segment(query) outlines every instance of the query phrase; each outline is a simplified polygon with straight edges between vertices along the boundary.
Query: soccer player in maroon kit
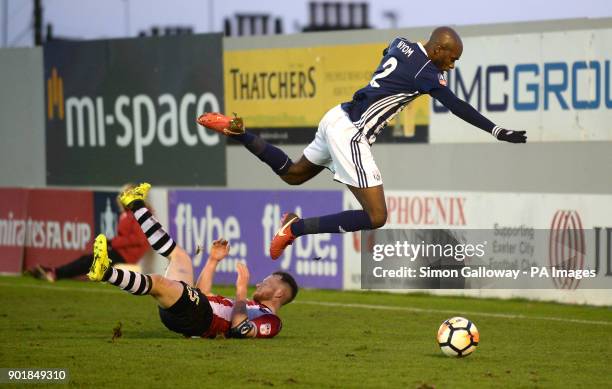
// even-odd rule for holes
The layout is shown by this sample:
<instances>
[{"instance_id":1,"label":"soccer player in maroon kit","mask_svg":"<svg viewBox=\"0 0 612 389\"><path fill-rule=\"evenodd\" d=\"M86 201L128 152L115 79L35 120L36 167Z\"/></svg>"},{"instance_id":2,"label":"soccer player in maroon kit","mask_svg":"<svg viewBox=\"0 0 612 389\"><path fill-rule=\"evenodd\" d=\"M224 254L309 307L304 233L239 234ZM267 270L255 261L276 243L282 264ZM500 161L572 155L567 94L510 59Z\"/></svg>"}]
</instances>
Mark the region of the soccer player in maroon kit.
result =
<instances>
[{"instance_id":1,"label":"soccer player in maroon kit","mask_svg":"<svg viewBox=\"0 0 612 389\"><path fill-rule=\"evenodd\" d=\"M248 268L242 264L237 265L236 295L234 299L214 294L212 288L216 265L229 253L229 243L225 240L220 239L213 242L209 257L196 283L194 283L193 266L190 258L183 248L177 245L151 213L144 202L151 185L145 183L120 195L121 201L134 215L146 236L151 247L170 261L164 277L155 273L147 275L136 272L112 268L107 253L107 243L104 235L99 235L94 242L94 260L88 276L92 281L107 282L135 295L150 295L158 302L160 319L167 328L188 337L214 338L218 336L241 338L270 338L276 336L282 328L282 323L278 313L281 307L294 299L299 288L290 274L278 271L270 275L258 284L251 300L247 299L247 288L249 280Z\"/></svg>"}]
</instances>

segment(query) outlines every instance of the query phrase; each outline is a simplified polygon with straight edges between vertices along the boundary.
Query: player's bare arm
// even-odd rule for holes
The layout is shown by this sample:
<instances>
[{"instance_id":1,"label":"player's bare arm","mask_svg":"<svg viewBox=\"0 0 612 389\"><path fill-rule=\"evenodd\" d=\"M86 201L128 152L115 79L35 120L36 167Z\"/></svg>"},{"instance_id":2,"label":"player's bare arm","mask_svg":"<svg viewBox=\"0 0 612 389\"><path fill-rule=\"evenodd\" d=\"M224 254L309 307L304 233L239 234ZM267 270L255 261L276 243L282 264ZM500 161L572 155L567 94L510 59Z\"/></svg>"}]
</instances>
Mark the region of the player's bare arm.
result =
<instances>
[{"instance_id":1,"label":"player's bare arm","mask_svg":"<svg viewBox=\"0 0 612 389\"><path fill-rule=\"evenodd\" d=\"M248 269L245 265L238 263L236 267L237 272L236 289L236 296L232 312L230 336L239 338L254 337L257 331L254 324L248 319L247 308L247 288L250 276Z\"/></svg>"},{"instance_id":2,"label":"player's bare arm","mask_svg":"<svg viewBox=\"0 0 612 389\"><path fill-rule=\"evenodd\" d=\"M230 246L228 241L221 238L212 242L210 250L210 254L206 263L199 276L196 286L207 296L213 295L212 288L214 277L218 263L228 255Z\"/></svg>"}]
</instances>

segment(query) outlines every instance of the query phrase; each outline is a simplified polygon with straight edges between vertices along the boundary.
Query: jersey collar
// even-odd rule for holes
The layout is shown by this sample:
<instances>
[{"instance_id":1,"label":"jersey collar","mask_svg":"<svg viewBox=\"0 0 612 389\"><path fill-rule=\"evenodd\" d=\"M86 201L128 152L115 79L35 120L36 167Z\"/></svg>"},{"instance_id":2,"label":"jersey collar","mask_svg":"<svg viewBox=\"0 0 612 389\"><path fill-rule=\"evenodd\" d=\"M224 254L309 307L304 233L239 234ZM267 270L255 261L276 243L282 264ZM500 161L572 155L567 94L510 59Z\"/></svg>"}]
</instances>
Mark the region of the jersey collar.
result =
<instances>
[{"instance_id":1,"label":"jersey collar","mask_svg":"<svg viewBox=\"0 0 612 389\"><path fill-rule=\"evenodd\" d=\"M429 58L427 53L424 47L421 43L422 42L417 42L417 44L421 50L425 55L428 59Z\"/></svg>"},{"instance_id":2,"label":"jersey collar","mask_svg":"<svg viewBox=\"0 0 612 389\"><path fill-rule=\"evenodd\" d=\"M417 42L417 44L421 50L424 54L427 59L430 60L430 59L423 45L419 42ZM438 71L439 72L443 74L447 72L443 72L440 70L438 68L435 64L431 63Z\"/></svg>"}]
</instances>

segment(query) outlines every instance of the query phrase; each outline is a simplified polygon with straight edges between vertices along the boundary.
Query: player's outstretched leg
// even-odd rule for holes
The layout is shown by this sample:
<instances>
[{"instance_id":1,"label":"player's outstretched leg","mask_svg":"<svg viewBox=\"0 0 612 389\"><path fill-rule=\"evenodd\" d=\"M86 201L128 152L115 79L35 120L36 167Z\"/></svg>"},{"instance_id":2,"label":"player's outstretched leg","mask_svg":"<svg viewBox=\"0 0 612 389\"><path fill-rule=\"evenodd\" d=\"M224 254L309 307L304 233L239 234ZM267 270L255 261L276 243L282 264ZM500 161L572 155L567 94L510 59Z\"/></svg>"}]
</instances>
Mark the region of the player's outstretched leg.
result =
<instances>
[{"instance_id":1,"label":"player's outstretched leg","mask_svg":"<svg viewBox=\"0 0 612 389\"><path fill-rule=\"evenodd\" d=\"M272 259L277 259L288 245L292 244L295 239L301 235L324 233L340 233L373 229L382 227L386 223L387 214L383 188L381 184L380 186L365 188L349 187L362 206L363 210L349 210L329 215L302 219L292 213L284 215L280 228L272 240L270 247L270 255Z\"/></svg>"},{"instance_id":2,"label":"player's outstretched leg","mask_svg":"<svg viewBox=\"0 0 612 389\"><path fill-rule=\"evenodd\" d=\"M90 270L87 276L91 281L105 282L118 287L134 295L150 295L157 300L158 304L163 308L168 308L175 304L183 293L183 285L178 281L168 279L157 274L144 274L137 272L120 269L109 266L112 262L108 256L107 245L107 239L103 234L99 234L94 241L93 260Z\"/></svg>"},{"instance_id":3,"label":"player's outstretched leg","mask_svg":"<svg viewBox=\"0 0 612 389\"><path fill-rule=\"evenodd\" d=\"M88 274L87 275L90 280L100 282L104 281L116 286L134 295L145 295L150 293L153 284L151 276L132 271L117 269L110 266L111 262L108 256L107 247L107 240L104 234L99 234L94 241L93 256L93 260Z\"/></svg>"},{"instance_id":4,"label":"player's outstretched leg","mask_svg":"<svg viewBox=\"0 0 612 389\"><path fill-rule=\"evenodd\" d=\"M230 137L241 143L252 153L265 163L268 164L277 175L282 176L287 172L293 163L289 157L281 150L269 144L259 137L246 131L244 125L243 119L236 116L232 118L219 113L204 113L197 118L197 123L207 128Z\"/></svg>"},{"instance_id":5,"label":"player's outstretched leg","mask_svg":"<svg viewBox=\"0 0 612 389\"><path fill-rule=\"evenodd\" d=\"M157 219L153 216L151 212L146 206L145 200L151 185L147 183L143 183L133 188L127 190L120 194L119 198L122 204L128 209L132 211L142 230L145 234L152 248L158 253L169 259L170 263L166 271L165 277L170 280L178 281L182 281L189 285L193 285L193 268L191 260L187 253L180 247L179 247Z\"/></svg>"},{"instance_id":6,"label":"player's outstretched leg","mask_svg":"<svg viewBox=\"0 0 612 389\"><path fill-rule=\"evenodd\" d=\"M58 267L48 267L40 265L36 265L31 271L32 276L39 279L45 280L49 282L54 282L58 280L72 278L83 275L87 273L93 260L93 254L86 254L70 262Z\"/></svg>"},{"instance_id":7,"label":"player's outstretched leg","mask_svg":"<svg viewBox=\"0 0 612 389\"><path fill-rule=\"evenodd\" d=\"M163 256L168 257L176 246L176 244L170 236L161 225L146 206L145 200L151 185L147 183L141 183L140 185L122 192L119 196L119 200L127 209L131 210L146 236L152 248L158 253Z\"/></svg>"}]
</instances>

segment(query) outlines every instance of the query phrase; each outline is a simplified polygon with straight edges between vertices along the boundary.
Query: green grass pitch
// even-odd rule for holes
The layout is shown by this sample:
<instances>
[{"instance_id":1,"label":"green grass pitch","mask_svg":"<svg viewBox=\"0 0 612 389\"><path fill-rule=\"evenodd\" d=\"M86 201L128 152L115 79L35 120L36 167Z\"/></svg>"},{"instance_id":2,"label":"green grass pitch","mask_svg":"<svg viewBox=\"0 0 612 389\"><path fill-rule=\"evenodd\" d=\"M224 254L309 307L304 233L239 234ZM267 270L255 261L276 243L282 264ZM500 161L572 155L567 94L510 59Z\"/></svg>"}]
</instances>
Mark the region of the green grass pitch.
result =
<instances>
[{"instance_id":1,"label":"green grass pitch","mask_svg":"<svg viewBox=\"0 0 612 389\"><path fill-rule=\"evenodd\" d=\"M0 367L21 368L69 368L71 387L146 388L192 388L249 388L253 387L308 388L334 387L339 388L463 388L484 387L507 388L602 388L612 386L610 364L612 357L612 309L531 302L378 293L301 290L296 301L280 311L284 326L280 335L270 340L186 339L165 329L158 319L155 302L149 297L135 297L108 285L71 281L49 284L27 278L0 277L0 327L2 335L0 350ZM469 317L481 332L480 348L468 358L456 359L443 356L435 343L435 333L442 320L457 315ZM122 323L122 336L113 340L113 328ZM216 292L231 295L231 288L219 288Z\"/></svg>"}]
</instances>

